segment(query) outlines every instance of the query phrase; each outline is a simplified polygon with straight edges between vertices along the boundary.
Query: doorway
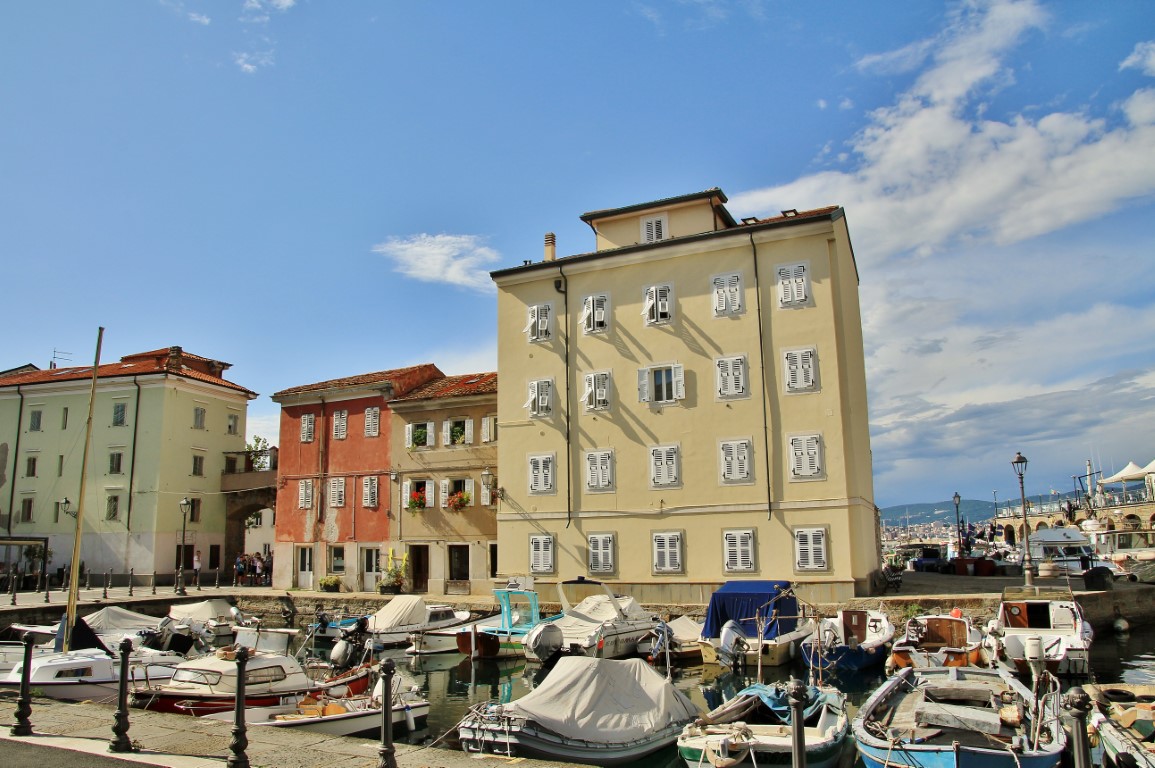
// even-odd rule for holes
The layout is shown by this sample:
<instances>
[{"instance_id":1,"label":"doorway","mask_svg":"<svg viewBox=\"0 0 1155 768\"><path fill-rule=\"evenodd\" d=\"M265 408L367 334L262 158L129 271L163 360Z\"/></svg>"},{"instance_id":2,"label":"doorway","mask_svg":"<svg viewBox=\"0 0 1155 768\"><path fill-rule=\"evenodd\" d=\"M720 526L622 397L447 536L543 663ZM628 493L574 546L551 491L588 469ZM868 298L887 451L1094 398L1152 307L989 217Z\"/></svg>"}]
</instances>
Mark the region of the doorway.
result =
<instances>
[{"instance_id":1,"label":"doorway","mask_svg":"<svg viewBox=\"0 0 1155 768\"><path fill-rule=\"evenodd\" d=\"M376 591L377 586L377 582L381 574L381 552L379 546L371 546L361 548L362 555L361 559L363 584L362 589L369 592Z\"/></svg>"},{"instance_id":2,"label":"doorway","mask_svg":"<svg viewBox=\"0 0 1155 768\"><path fill-rule=\"evenodd\" d=\"M428 593L429 573L429 551L427 545L409 545L409 552L413 593Z\"/></svg>"},{"instance_id":3,"label":"doorway","mask_svg":"<svg viewBox=\"0 0 1155 768\"><path fill-rule=\"evenodd\" d=\"M310 546L297 547L297 572L296 583L297 587L305 589L313 589L313 548Z\"/></svg>"}]
</instances>

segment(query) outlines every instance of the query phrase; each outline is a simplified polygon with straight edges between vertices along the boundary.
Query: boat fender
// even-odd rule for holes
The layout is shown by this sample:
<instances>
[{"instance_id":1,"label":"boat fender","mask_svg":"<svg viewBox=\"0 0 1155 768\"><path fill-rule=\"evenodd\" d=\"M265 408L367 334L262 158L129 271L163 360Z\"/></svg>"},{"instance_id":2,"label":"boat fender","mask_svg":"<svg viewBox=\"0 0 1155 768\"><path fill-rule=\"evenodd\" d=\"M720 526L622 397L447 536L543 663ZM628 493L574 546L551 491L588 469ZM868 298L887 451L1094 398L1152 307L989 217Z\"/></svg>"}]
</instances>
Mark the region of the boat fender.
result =
<instances>
[{"instance_id":1,"label":"boat fender","mask_svg":"<svg viewBox=\"0 0 1155 768\"><path fill-rule=\"evenodd\" d=\"M406 729L411 733L416 731L416 721L412 709L407 702L404 707Z\"/></svg>"},{"instance_id":2,"label":"boat fender","mask_svg":"<svg viewBox=\"0 0 1155 768\"><path fill-rule=\"evenodd\" d=\"M743 762L750 752L750 745L735 745L730 737L726 737L717 742L707 741L705 746L706 758L709 764L715 768L733 768Z\"/></svg>"}]
</instances>

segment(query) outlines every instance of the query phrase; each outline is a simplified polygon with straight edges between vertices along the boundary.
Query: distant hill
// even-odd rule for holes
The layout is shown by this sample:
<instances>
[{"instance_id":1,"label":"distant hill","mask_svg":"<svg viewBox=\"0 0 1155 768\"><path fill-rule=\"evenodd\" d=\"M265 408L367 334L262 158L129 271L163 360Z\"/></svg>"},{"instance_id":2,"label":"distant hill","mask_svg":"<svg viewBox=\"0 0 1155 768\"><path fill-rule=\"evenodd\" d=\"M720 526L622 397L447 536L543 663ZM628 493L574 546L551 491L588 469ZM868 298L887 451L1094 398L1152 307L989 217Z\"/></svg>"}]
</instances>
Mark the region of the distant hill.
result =
<instances>
[{"instance_id":1,"label":"distant hill","mask_svg":"<svg viewBox=\"0 0 1155 768\"><path fill-rule=\"evenodd\" d=\"M882 522L888 526L916 525L947 521L953 523L955 510L953 500L948 499L931 503L918 503L892 506L880 509ZM984 522L990 519L994 512L993 500L964 499L960 501L959 516L972 523ZM1053 499L1064 500L1074 497L1074 491L1054 497L1047 497L1046 501ZM1000 509L1005 509L1005 502L1000 500ZM1011 500L1017 509L1017 500ZM1038 497L1028 497L1036 501Z\"/></svg>"}]
</instances>

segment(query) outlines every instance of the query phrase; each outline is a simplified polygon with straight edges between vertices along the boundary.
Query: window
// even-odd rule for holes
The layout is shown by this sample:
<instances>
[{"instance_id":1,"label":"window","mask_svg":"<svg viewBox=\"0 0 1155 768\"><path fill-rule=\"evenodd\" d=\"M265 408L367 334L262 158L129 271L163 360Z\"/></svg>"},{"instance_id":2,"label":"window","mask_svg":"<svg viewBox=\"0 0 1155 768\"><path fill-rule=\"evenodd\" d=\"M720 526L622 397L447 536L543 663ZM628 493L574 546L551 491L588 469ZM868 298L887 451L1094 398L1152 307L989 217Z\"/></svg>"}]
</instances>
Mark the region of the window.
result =
<instances>
[{"instance_id":1,"label":"window","mask_svg":"<svg viewBox=\"0 0 1155 768\"><path fill-rule=\"evenodd\" d=\"M348 410L343 409L334 411L333 415L332 434L333 438L339 440L346 440L347 434Z\"/></svg>"},{"instance_id":2,"label":"window","mask_svg":"<svg viewBox=\"0 0 1155 768\"><path fill-rule=\"evenodd\" d=\"M721 481L725 484L735 484L752 482L753 478L751 463L752 455L752 441L748 439L740 439L738 440L725 440L720 442L720 469Z\"/></svg>"},{"instance_id":3,"label":"window","mask_svg":"<svg viewBox=\"0 0 1155 768\"><path fill-rule=\"evenodd\" d=\"M724 571L729 572L749 572L754 570L754 531L750 529L742 530L727 531L723 533L724 544Z\"/></svg>"},{"instance_id":4,"label":"window","mask_svg":"<svg viewBox=\"0 0 1155 768\"><path fill-rule=\"evenodd\" d=\"M665 446L655 446L650 449L650 483L653 488L675 486L680 483L679 448L676 444Z\"/></svg>"},{"instance_id":5,"label":"window","mask_svg":"<svg viewBox=\"0 0 1155 768\"><path fill-rule=\"evenodd\" d=\"M611 373L607 371L603 371L584 375L584 390L582 396L586 410L605 410L609 408Z\"/></svg>"},{"instance_id":6,"label":"window","mask_svg":"<svg viewBox=\"0 0 1155 768\"><path fill-rule=\"evenodd\" d=\"M497 415L488 415L482 418L481 427L481 439L482 443L496 442L498 433L497 426Z\"/></svg>"},{"instance_id":7,"label":"window","mask_svg":"<svg viewBox=\"0 0 1155 768\"><path fill-rule=\"evenodd\" d=\"M443 446L458 445L471 445L473 441L473 420L468 418L447 419L442 426L442 442Z\"/></svg>"},{"instance_id":8,"label":"window","mask_svg":"<svg viewBox=\"0 0 1155 768\"><path fill-rule=\"evenodd\" d=\"M828 570L827 541L828 536L826 528L800 528L794 530L795 550L795 568L800 571Z\"/></svg>"},{"instance_id":9,"label":"window","mask_svg":"<svg viewBox=\"0 0 1155 768\"><path fill-rule=\"evenodd\" d=\"M740 314L744 311L742 281L740 273L730 273L712 277L714 313L716 317L732 316Z\"/></svg>"},{"instance_id":10,"label":"window","mask_svg":"<svg viewBox=\"0 0 1155 768\"><path fill-rule=\"evenodd\" d=\"M608 328L608 296L604 294L586 296L583 300L583 306L579 321L585 334L604 333Z\"/></svg>"},{"instance_id":11,"label":"window","mask_svg":"<svg viewBox=\"0 0 1155 768\"><path fill-rule=\"evenodd\" d=\"M329 573L345 573L345 546L330 546L329 551Z\"/></svg>"},{"instance_id":12,"label":"window","mask_svg":"<svg viewBox=\"0 0 1155 768\"><path fill-rule=\"evenodd\" d=\"M791 308L805 306L810 304L808 270L808 263L803 262L799 263L780 265L776 267L776 275L778 287L779 308Z\"/></svg>"},{"instance_id":13,"label":"window","mask_svg":"<svg viewBox=\"0 0 1155 768\"><path fill-rule=\"evenodd\" d=\"M615 570L614 559L614 534L592 534L587 537L588 545L588 565L590 573L610 573Z\"/></svg>"},{"instance_id":14,"label":"window","mask_svg":"<svg viewBox=\"0 0 1155 768\"><path fill-rule=\"evenodd\" d=\"M61 515L61 502L59 501L54 502L53 519L53 523L59 523Z\"/></svg>"},{"instance_id":15,"label":"window","mask_svg":"<svg viewBox=\"0 0 1155 768\"><path fill-rule=\"evenodd\" d=\"M552 535L532 535L530 539L530 571L535 573L546 572L552 572L554 568L554 539Z\"/></svg>"},{"instance_id":16,"label":"window","mask_svg":"<svg viewBox=\"0 0 1155 768\"><path fill-rule=\"evenodd\" d=\"M26 459L26 467L25 476L32 478L37 477L37 456L28 456Z\"/></svg>"},{"instance_id":17,"label":"window","mask_svg":"<svg viewBox=\"0 0 1155 768\"><path fill-rule=\"evenodd\" d=\"M65 431L68 427L68 421L69 411L68 407L63 407L62 412L61 429Z\"/></svg>"},{"instance_id":18,"label":"window","mask_svg":"<svg viewBox=\"0 0 1155 768\"><path fill-rule=\"evenodd\" d=\"M29 523L33 522L33 516L34 500L31 496L21 499L19 522L24 523Z\"/></svg>"},{"instance_id":19,"label":"window","mask_svg":"<svg viewBox=\"0 0 1155 768\"><path fill-rule=\"evenodd\" d=\"M530 381L528 387L528 398L524 405L529 411L529 417L543 417L551 415L552 411L553 379L548 379Z\"/></svg>"},{"instance_id":20,"label":"window","mask_svg":"<svg viewBox=\"0 0 1155 768\"><path fill-rule=\"evenodd\" d=\"M528 307L528 321L523 331L527 333L528 342L538 342L550 340L552 333L552 304L541 304Z\"/></svg>"},{"instance_id":21,"label":"window","mask_svg":"<svg viewBox=\"0 0 1155 768\"><path fill-rule=\"evenodd\" d=\"M378 476L367 476L362 479L362 506L368 508L374 508L378 506Z\"/></svg>"},{"instance_id":22,"label":"window","mask_svg":"<svg viewBox=\"0 0 1155 768\"><path fill-rule=\"evenodd\" d=\"M192 460L192 476L204 476L204 456L200 455L193 455Z\"/></svg>"},{"instance_id":23,"label":"window","mask_svg":"<svg viewBox=\"0 0 1155 768\"><path fill-rule=\"evenodd\" d=\"M590 451L586 453L586 491L609 491L614 489L614 453L612 449L603 451Z\"/></svg>"},{"instance_id":24,"label":"window","mask_svg":"<svg viewBox=\"0 0 1155 768\"><path fill-rule=\"evenodd\" d=\"M278 666L262 667L255 669L246 669L245 678L246 686L252 686L265 685L286 679L287 676L284 667Z\"/></svg>"},{"instance_id":25,"label":"window","mask_svg":"<svg viewBox=\"0 0 1155 768\"><path fill-rule=\"evenodd\" d=\"M31 410L29 416L29 431L34 432L42 431L42 420L43 412L40 410Z\"/></svg>"},{"instance_id":26,"label":"window","mask_svg":"<svg viewBox=\"0 0 1155 768\"><path fill-rule=\"evenodd\" d=\"M57 470L57 474L58 478L63 476L64 462L64 455L58 455Z\"/></svg>"},{"instance_id":27,"label":"window","mask_svg":"<svg viewBox=\"0 0 1155 768\"><path fill-rule=\"evenodd\" d=\"M435 426L432 421L420 421L413 424L405 424L405 447L411 450L415 448L432 448L436 443L436 436Z\"/></svg>"},{"instance_id":28,"label":"window","mask_svg":"<svg viewBox=\"0 0 1155 768\"><path fill-rule=\"evenodd\" d=\"M683 537L681 532L654 532L652 536L653 552L653 572L660 573L682 572L682 545Z\"/></svg>"},{"instance_id":29,"label":"window","mask_svg":"<svg viewBox=\"0 0 1155 768\"><path fill-rule=\"evenodd\" d=\"M298 509L311 509L313 505L313 479L303 479L298 481Z\"/></svg>"},{"instance_id":30,"label":"window","mask_svg":"<svg viewBox=\"0 0 1155 768\"><path fill-rule=\"evenodd\" d=\"M673 319L673 304L672 287L668 284L649 286L645 290L645 296L642 314L647 325L667 324Z\"/></svg>"},{"instance_id":31,"label":"window","mask_svg":"<svg viewBox=\"0 0 1155 768\"><path fill-rule=\"evenodd\" d=\"M530 455L529 460L529 493L534 494L551 494L555 492L555 454L542 454L540 455Z\"/></svg>"},{"instance_id":32,"label":"window","mask_svg":"<svg viewBox=\"0 0 1155 768\"><path fill-rule=\"evenodd\" d=\"M112 426L126 426L127 403L119 402L113 404Z\"/></svg>"},{"instance_id":33,"label":"window","mask_svg":"<svg viewBox=\"0 0 1155 768\"><path fill-rule=\"evenodd\" d=\"M206 427L206 408L197 406L199 407L194 407L193 420L192 429L204 430Z\"/></svg>"},{"instance_id":34,"label":"window","mask_svg":"<svg viewBox=\"0 0 1155 768\"><path fill-rule=\"evenodd\" d=\"M225 474L233 474L237 473L238 465L238 461L236 456L225 456Z\"/></svg>"},{"instance_id":35,"label":"window","mask_svg":"<svg viewBox=\"0 0 1155 768\"><path fill-rule=\"evenodd\" d=\"M747 377L747 361L744 355L719 358L715 360L716 386L717 395L721 399L728 399L748 397Z\"/></svg>"},{"instance_id":36,"label":"window","mask_svg":"<svg viewBox=\"0 0 1155 768\"><path fill-rule=\"evenodd\" d=\"M123 453L118 451L109 453L109 468L108 472L115 475L122 474L122 465Z\"/></svg>"},{"instance_id":37,"label":"window","mask_svg":"<svg viewBox=\"0 0 1155 768\"><path fill-rule=\"evenodd\" d=\"M677 364L638 369L638 384L639 402L672 403L685 398L684 370L682 365Z\"/></svg>"},{"instance_id":38,"label":"window","mask_svg":"<svg viewBox=\"0 0 1155 768\"><path fill-rule=\"evenodd\" d=\"M198 523L201 521L202 501L200 498L190 499L191 505L189 511L188 523Z\"/></svg>"},{"instance_id":39,"label":"window","mask_svg":"<svg viewBox=\"0 0 1155 768\"><path fill-rule=\"evenodd\" d=\"M817 369L816 348L810 347L801 349L783 351L783 359L784 377L787 392L805 392L817 390Z\"/></svg>"},{"instance_id":40,"label":"window","mask_svg":"<svg viewBox=\"0 0 1155 768\"><path fill-rule=\"evenodd\" d=\"M432 480L420 480L410 481L402 482L402 497L407 507L412 511L416 511L417 507L431 508L435 506L436 496L436 489Z\"/></svg>"},{"instance_id":41,"label":"window","mask_svg":"<svg viewBox=\"0 0 1155 768\"><path fill-rule=\"evenodd\" d=\"M226 431L228 435L239 435L239 414L227 414L227 424Z\"/></svg>"},{"instance_id":42,"label":"window","mask_svg":"<svg viewBox=\"0 0 1155 768\"><path fill-rule=\"evenodd\" d=\"M345 504L345 478L341 477L330 478L329 483L329 501L331 507L343 507Z\"/></svg>"},{"instance_id":43,"label":"window","mask_svg":"<svg viewBox=\"0 0 1155 768\"><path fill-rule=\"evenodd\" d=\"M458 581L464 581L470 579L470 547L467 545L454 545L452 544L447 546L448 564L448 579Z\"/></svg>"},{"instance_id":44,"label":"window","mask_svg":"<svg viewBox=\"0 0 1155 768\"><path fill-rule=\"evenodd\" d=\"M644 218L641 221L640 243L649 243L663 240L668 237L668 215L663 213L658 215Z\"/></svg>"},{"instance_id":45,"label":"window","mask_svg":"<svg viewBox=\"0 0 1155 768\"><path fill-rule=\"evenodd\" d=\"M317 414L313 413L301 413L301 443L309 443L313 442L313 438L317 425Z\"/></svg>"},{"instance_id":46,"label":"window","mask_svg":"<svg viewBox=\"0 0 1155 768\"><path fill-rule=\"evenodd\" d=\"M119 509L120 507L118 495L109 495L106 500L106 520L111 521L119 520Z\"/></svg>"},{"instance_id":47,"label":"window","mask_svg":"<svg viewBox=\"0 0 1155 768\"><path fill-rule=\"evenodd\" d=\"M818 434L793 436L789 438L790 462L792 479L801 479L820 478L824 472L821 438Z\"/></svg>"},{"instance_id":48,"label":"window","mask_svg":"<svg viewBox=\"0 0 1155 768\"><path fill-rule=\"evenodd\" d=\"M364 419L364 437L378 437L380 428L380 406L365 408Z\"/></svg>"}]
</instances>

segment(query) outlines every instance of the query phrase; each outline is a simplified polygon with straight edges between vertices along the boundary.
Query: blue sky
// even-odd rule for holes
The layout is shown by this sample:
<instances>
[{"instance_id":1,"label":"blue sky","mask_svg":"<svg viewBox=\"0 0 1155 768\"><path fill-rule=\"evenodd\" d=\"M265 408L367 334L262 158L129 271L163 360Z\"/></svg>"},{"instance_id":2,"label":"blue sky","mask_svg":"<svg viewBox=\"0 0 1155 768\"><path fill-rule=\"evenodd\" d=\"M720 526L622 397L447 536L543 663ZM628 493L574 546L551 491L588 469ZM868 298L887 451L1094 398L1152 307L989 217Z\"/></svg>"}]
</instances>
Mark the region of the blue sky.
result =
<instances>
[{"instance_id":1,"label":"blue sky","mask_svg":"<svg viewBox=\"0 0 1155 768\"><path fill-rule=\"evenodd\" d=\"M877 504L1018 495L1009 462L1018 449L1030 458L1026 491L1067 490L1089 457L1108 471L1155 457L1155 4L1144 2L824 3L820 14L807 4L734 0L445 3L281 0L100 3L23 1L0 3L0 235L7 317L0 369L31 361L46 368L54 349L71 352L72 365L90 363L98 325L106 326L104 359L172 344L233 363L230 378L262 394L250 407L250 431L276 439L275 390L320 380L432 360L449 374L495 368L495 293L486 273L541 257L543 233L556 231L560 255L592 251L594 239L579 214L720 186L737 217L840 203L846 208L861 279Z\"/></svg>"}]
</instances>

